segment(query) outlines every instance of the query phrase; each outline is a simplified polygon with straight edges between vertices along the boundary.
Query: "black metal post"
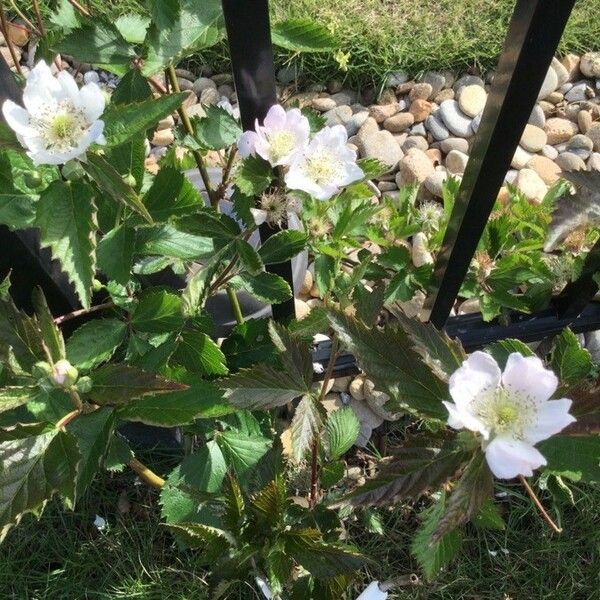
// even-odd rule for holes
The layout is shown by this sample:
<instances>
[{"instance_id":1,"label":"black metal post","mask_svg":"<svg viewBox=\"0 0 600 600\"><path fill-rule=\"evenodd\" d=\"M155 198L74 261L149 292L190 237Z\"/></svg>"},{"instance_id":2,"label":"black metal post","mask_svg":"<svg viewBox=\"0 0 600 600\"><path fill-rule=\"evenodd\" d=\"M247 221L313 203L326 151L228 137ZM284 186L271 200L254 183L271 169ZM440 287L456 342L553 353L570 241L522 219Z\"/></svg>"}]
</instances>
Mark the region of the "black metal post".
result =
<instances>
[{"instance_id":1,"label":"black metal post","mask_svg":"<svg viewBox=\"0 0 600 600\"><path fill-rule=\"evenodd\" d=\"M0 105L2 105L5 100L9 99L18 104L22 104L21 91L15 79L14 75L1 54L0 57Z\"/></svg>"},{"instance_id":2,"label":"black metal post","mask_svg":"<svg viewBox=\"0 0 600 600\"><path fill-rule=\"evenodd\" d=\"M431 323L441 328L446 322L466 274L513 156L565 27L575 0L518 0L481 122L444 239L441 251L435 265L435 285L426 303Z\"/></svg>"},{"instance_id":3,"label":"black metal post","mask_svg":"<svg viewBox=\"0 0 600 600\"><path fill-rule=\"evenodd\" d=\"M275 71L270 33L268 0L222 0L234 78L240 111L242 125L244 130L253 129L256 119L263 120L269 108L277 102L275 79ZM288 301L272 307L274 318L280 320L294 316L294 298ZM271 266L269 270L285 279L293 290L293 280L291 262ZM280 230L266 225L259 228L263 240Z\"/></svg>"}]
</instances>

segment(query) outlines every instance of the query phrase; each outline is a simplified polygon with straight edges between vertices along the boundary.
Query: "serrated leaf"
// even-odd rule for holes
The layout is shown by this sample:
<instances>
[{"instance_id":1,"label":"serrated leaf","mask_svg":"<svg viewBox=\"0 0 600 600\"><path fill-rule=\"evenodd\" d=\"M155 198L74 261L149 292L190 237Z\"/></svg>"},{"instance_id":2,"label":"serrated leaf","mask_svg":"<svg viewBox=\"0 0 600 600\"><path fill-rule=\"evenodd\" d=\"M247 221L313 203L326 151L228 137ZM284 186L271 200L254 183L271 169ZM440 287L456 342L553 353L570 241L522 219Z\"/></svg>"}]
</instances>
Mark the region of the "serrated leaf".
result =
<instances>
[{"instance_id":1,"label":"serrated leaf","mask_svg":"<svg viewBox=\"0 0 600 600\"><path fill-rule=\"evenodd\" d=\"M48 500L56 493L61 494L66 501L72 504L74 495L77 466L80 458L75 438L64 430L55 430L45 433L0 444L0 488L3 492L0 498L0 541L4 539L9 529L20 521L23 515L27 513L40 514Z\"/></svg>"},{"instance_id":2,"label":"serrated leaf","mask_svg":"<svg viewBox=\"0 0 600 600\"><path fill-rule=\"evenodd\" d=\"M272 342L279 351L281 360L284 367L285 371L295 377L299 382L303 381L308 388L312 385L313 375L312 357L309 346L297 337L292 336L289 330L272 320L269 324L269 332Z\"/></svg>"},{"instance_id":3,"label":"serrated leaf","mask_svg":"<svg viewBox=\"0 0 600 600\"><path fill-rule=\"evenodd\" d=\"M591 373L593 366L591 355L587 350L581 347L575 334L569 328L565 328L554 340L551 356L550 366L562 382L575 384L587 378Z\"/></svg>"},{"instance_id":4,"label":"serrated leaf","mask_svg":"<svg viewBox=\"0 0 600 600\"><path fill-rule=\"evenodd\" d=\"M284 532L281 536L284 542L286 554L292 557L301 565L314 576L320 578L329 578L344 573L352 572L361 568L367 559L352 547L344 545L324 542L321 533L315 529L294 529Z\"/></svg>"},{"instance_id":5,"label":"serrated leaf","mask_svg":"<svg viewBox=\"0 0 600 600\"><path fill-rule=\"evenodd\" d=\"M118 319L110 318L106 319L96 319L83 324L68 338L66 345L67 358L71 364L83 371L89 370L109 360L124 340L127 331L126 324Z\"/></svg>"},{"instance_id":6,"label":"serrated leaf","mask_svg":"<svg viewBox=\"0 0 600 600\"><path fill-rule=\"evenodd\" d=\"M155 426L168 427L189 425L195 420L201 418L215 418L223 416L231 412L231 408L223 399L222 392L212 384L204 381L198 380L186 390L161 394L156 396L150 395L129 404L119 411L119 417L124 420L140 422Z\"/></svg>"},{"instance_id":7,"label":"serrated leaf","mask_svg":"<svg viewBox=\"0 0 600 600\"><path fill-rule=\"evenodd\" d=\"M258 252L246 241L242 239L237 239L235 242L235 247L240 259L240 261L250 275L257 275L263 271L264 271L264 265Z\"/></svg>"},{"instance_id":8,"label":"serrated leaf","mask_svg":"<svg viewBox=\"0 0 600 600\"><path fill-rule=\"evenodd\" d=\"M125 41L132 44L139 44L143 43L146 36L146 32L150 24L150 19L137 14L130 13L119 16L115 22L115 26Z\"/></svg>"},{"instance_id":9,"label":"serrated leaf","mask_svg":"<svg viewBox=\"0 0 600 600\"><path fill-rule=\"evenodd\" d=\"M160 29L164 29L172 27L176 21L180 13L180 4L179 0L149 0L148 5L152 17L152 21Z\"/></svg>"},{"instance_id":10,"label":"serrated leaf","mask_svg":"<svg viewBox=\"0 0 600 600\"><path fill-rule=\"evenodd\" d=\"M242 194L246 196L258 196L268 188L273 179L273 171L271 165L266 161L259 157L251 156L242 160L238 166L234 178L234 182Z\"/></svg>"},{"instance_id":11,"label":"serrated leaf","mask_svg":"<svg viewBox=\"0 0 600 600\"><path fill-rule=\"evenodd\" d=\"M336 273L335 270L335 260L333 257L323 254L321 254L316 257L314 264L314 271L315 283L319 292L322 297L326 295L333 285Z\"/></svg>"},{"instance_id":12,"label":"serrated leaf","mask_svg":"<svg viewBox=\"0 0 600 600\"><path fill-rule=\"evenodd\" d=\"M53 49L58 53L76 56L77 60L99 66L120 75L124 73L135 57L135 52L131 45L123 39L117 28L111 24L100 22L93 24L89 24L75 29L62 39L56 43Z\"/></svg>"},{"instance_id":13,"label":"serrated leaf","mask_svg":"<svg viewBox=\"0 0 600 600\"><path fill-rule=\"evenodd\" d=\"M183 325L184 321L181 309L181 300L178 295L162 290L154 290L150 289L141 296L131 318L131 323L136 330L149 333L167 333L179 330Z\"/></svg>"},{"instance_id":14,"label":"serrated leaf","mask_svg":"<svg viewBox=\"0 0 600 600\"><path fill-rule=\"evenodd\" d=\"M36 386L9 386L7 387L0 387L0 412L6 412L25 404L34 398L39 394L39 388Z\"/></svg>"},{"instance_id":15,"label":"serrated leaf","mask_svg":"<svg viewBox=\"0 0 600 600\"><path fill-rule=\"evenodd\" d=\"M129 104L115 106L111 105L107 108L102 117L105 122L105 128L104 132L108 147L120 145L145 132L166 117L178 109L186 97L186 93L174 93Z\"/></svg>"},{"instance_id":16,"label":"serrated leaf","mask_svg":"<svg viewBox=\"0 0 600 600\"><path fill-rule=\"evenodd\" d=\"M517 352L525 356L535 356L535 353L524 343L517 339L505 339L486 346L485 351L489 353L497 362L501 370L505 368L508 357L512 352Z\"/></svg>"},{"instance_id":17,"label":"serrated leaf","mask_svg":"<svg viewBox=\"0 0 600 600\"><path fill-rule=\"evenodd\" d=\"M260 460L267 452L273 443L270 439L260 436L252 436L232 431L225 431L220 433L216 436L216 440L224 455L228 461L232 465L237 476L242 483L247 481Z\"/></svg>"},{"instance_id":18,"label":"serrated leaf","mask_svg":"<svg viewBox=\"0 0 600 600\"><path fill-rule=\"evenodd\" d=\"M257 275L252 275L244 273L232 279L231 283L244 289L263 302L273 304L284 302L292 297L292 292L290 286L285 279L273 273L267 272L262 272Z\"/></svg>"},{"instance_id":19,"label":"serrated leaf","mask_svg":"<svg viewBox=\"0 0 600 600\"><path fill-rule=\"evenodd\" d=\"M441 402L449 398L448 387L429 366L424 363L407 334L401 329L389 325L385 329L367 328L356 320L337 312L328 311L330 321L343 343L354 355L359 366L375 384L378 390L384 391L390 395L397 406L430 417L446 420L446 411Z\"/></svg>"},{"instance_id":20,"label":"serrated leaf","mask_svg":"<svg viewBox=\"0 0 600 600\"><path fill-rule=\"evenodd\" d=\"M600 435L578 436L556 435L539 443L537 447L546 459L548 464L545 468L553 472L564 474L575 481L600 482Z\"/></svg>"},{"instance_id":21,"label":"serrated leaf","mask_svg":"<svg viewBox=\"0 0 600 600\"><path fill-rule=\"evenodd\" d=\"M462 537L458 530L450 531L435 543L431 544L431 537L444 513L445 505L445 499L443 495L438 502L425 511L423 523L416 532L411 545L411 553L415 556L427 579L431 580L441 569L452 561L460 548Z\"/></svg>"},{"instance_id":22,"label":"serrated leaf","mask_svg":"<svg viewBox=\"0 0 600 600\"><path fill-rule=\"evenodd\" d=\"M146 209L138 195L132 187L126 183L122 177L106 159L96 154L91 153L87 155L87 160L84 164L84 168L87 174L92 178L102 191L109 195L114 201L132 210L144 218L147 222L152 223L152 218Z\"/></svg>"},{"instance_id":23,"label":"serrated leaf","mask_svg":"<svg viewBox=\"0 0 600 600\"><path fill-rule=\"evenodd\" d=\"M194 137L199 143L201 147L206 149L221 150L228 148L237 142L242 133L241 127L231 114L223 108L215 105L209 105L204 107L206 115L200 119L195 121L195 132Z\"/></svg>"},{"instance_id":24,"label":"serrated leaf","mask_svg":"<svg viewBox=\"0 0 600 600\"><path fill-rule=\"evenodd\" d=\"M251 500L250 505L257 514L260 520L266 522L273 530L282 523L286 512L290 504L287 493L285 482L282 477L277 476L253 496Z\"/></svg>"},{"instance_id":25,"label":"serrated leaf","mask_svg":"<svg viewBox=\"0 0 600 600\"><path fill-rule=\"evenodd\" d=\"M174 362L183 366L191 373L199 373L205 375L225 375L228 371L225 357L218 345L206 334L198 331L184 331L179 338L179 344L172 357Z\"/></svg>"},{"instance_id":26,"label":"serrated leaf","mask_svg":"<svg viewBox=\"0 0 600 600\"><path fill-rule=\"evenodd\" d=\"M35 219L35 203L38 197L34 190L18 185L15 176L17 154L3 150L0 154L0 224L6 225L11 229L22 229L32 225ZM3 143L2 139L9 140L8 136L1 136L0 141L0 148L10 146L7 141ZM4 123L0 123L1 128Z\"/></svg>"},{"instance_id":27,"label":"serrated leaf","mask_svg":"<svg viewBox=\"0 0 600 600\"><path fill-rule=\"evenodd\" d=\"M230 533L225 530L198 523L178 523L176 524L167 524L166 527L179 534L183 533L187 545L193 548L200 548L206 551L207 547L211 556L214 556L213 544L218 543L218 553L223 552L227 547L236 545L236 540Z\"/></svg>"},{"instance_id":28,"label":"serrated leaf","mask_svg":"<svg viewBox=\"0 0 600 600\"><path fill-rule=\"evenodd\" d=\"M342 460L324 464L321 469L319 475L321 487L326 490L339 482L343 478L345 471L345 464Z\"/></svg>"},{"instance_id":29,"label":"serrated leaf","mask_svg":"<svg viewBox=\"0 0 600 600\"><path fill-rule=\"evenodd\" d=\"M325 52L334 50L337 45L335 40L326 26L310 18L292 18L277 23L272 27L271 36L273 44L283 47L294 52Z\"/></svg>"},{"instance_id":30,"label":"serrated leaf","mask_svg":"<svg viewBox=\"0 0 600 600\"><path fill-rule=\"evenodd\" d=\"M470 520L477 528L496 530L505 530L506 526L497 504L493 500L492 498L487 498L483 503L476 515Z\"/></svg>"},{"instance_id":31,"label":"serrated leaf","mask_svg":"<svg viewBox=\"0 0 600 600\"><path fill-rule=\"evenodd\" d=\"M358 166L362 169L365 179L376 179L389 172L391 170L387 164L383 163L376 159L372 158L362 158L357 161Z\"/></svg>"},{"instance_id":32,"label":"serrated leaf","mask_svg":"<svg viewBox=\"0 0 600 600\"><path fill-rule=\"evenodd\" d=\"M244 519L245 503L241 489L237 480L233 475L229 474L226 478L223 492L224 498L224 505L223 522L227 528L235 534L239 534Z\"/></svg>"},{"instance_id":33,"label":"serrated leaf","mask_svg":"<svg viewBox=\"0 0 600 600\"><path fill-rule=\"evenodd\" d=\"M290 260L304 249L308 241L306 234L300 231L294 230L284 230L278 232L266 239L264 243L259 248L258 252L264 264L268 265L282 263Z\"/></svg>"},{"instance_id":34,"label":"serrated leaf","mask_svg":"<svg viewBox=\"0 0 600 600\"><path fill-rule=\"evenodd\" d=\"M301 399L296 408L291 423L292 448L294 458L298 461L302 460L306 454L312 447L314 441L319 435L323 427L323 420L322 409L319 405L318 401L311 395L306 395Z\"/></svg>"},{"instance_id":35,"label":"serrated leaf","mask_svg":"<svg viewBox=\"0 0 600 600\"><path fill-rule=\"evenodd\" d=\"M172 218L177 218L197 213L203 210L205 205L198 190L194 186L182 173L171 167L162 167L154 179L152 185L145 195L143 201L152 218L158 221L165 221Z\"/></svg>"},{"instance_id":36,"label":"serrated leaf","mask_svg":"<svg viewBox=\"0 0 600 600\"><path fill-rule=\"evenodd\" d=\"M126 285L130 281L135 245L135 230L127 226L122 226L114 229L109 232L102 238L98 244L96 253L97 255L98 269L104 273L108 278L122 285Z\"/></svg>"},{"instance_id":37,"label":"serrated leaf","mask_svg":"<svg viewBox=\"0 0 600 600\"><path fill-rule=\"evenodd\" d=\"M140 72L138 68L133 68L126 73L120 80L111 97L111 101L113 105L122 104L129 104L146 100L152 96L152 90L147 80Z\"/></svg>"},{"instance_id":38,"label":"serrated leaf","mask_svg":"<svg viewBox=\"0 0 600 600\"><path fill-rule=\"evenodd\" d=\"M458 448L453 447L443 448L410 447L400 449L391 457L383 462L377 475L373 478L343 498L340 504L350 504L354 506L372 506L392 503L400 499L411 498L416 498L429 489L437 488L456 472L468 456L465 452Z\"/></svg>"},{"instance_id":39,"label":"serrated leaf","mask_svg":"<svg viewBox=\"0 0 600 600\"><path fill-rule=\"evenodd\" d=\"M110 439L107 452L102 464L103 468L111 472L121 472L129 462L133 455L133 454L128 444L123 437L114 432Z\"/></svg>"},{"instance_id":40,"label":"serrated leaf","mask_svg":"<svg viewBox=\"0 0 600 600\"><path fill-rule=\"evenodd\" d=\"M60 29L68 31L76 28L81 25L79 12L78 14L72 5L66 0L59 0L55 10L50 17L50 22Z\"/></svg>"},{"instance_id":41,"label":"serrated leaf","mask_svg":"<svg viewBox=\"0 0 600 600\"><path fill-rule=\"evenodd\" d=\"M40 287L34 289L33 297L33 301L36 312L38 324L43 341L53 361L56 362L65 358L65 343L61 332L55 323L42 290Z\"/></svg>"},{"instance_id":42,"label":"serrated leaf","mask_svg":"<svg viewBox=\"0 0 600 600\"><path fill-rule=\"evenodd\" d=\"M120 145L109 148L105 150L105 156L107 160L122 177L133 177L135 183L132 184L134 191L139 192L144 182L145 170L145 137L141 134L131 140Z\"/></svg>"},{"instance_id":43,"label":"serrated leaf","mask_svg":"<svg viewBox=\"0 0 600 600\"><path fill-rule=\"evenodd\" d=\"M478 451L468 464L456 485L450 496L446 501L445 509L431 537L431 543L435 544L451 531L475 517L486 500L491 498L493 491L493 476L487 465L484 452Z\"/></svg>"},{"instance_id":44,"label":"serrated leaf","mask_svg":"<svg viewBox=\"0 0 600 600\"><path fill-rule=\"evenodd\" d=\"M265 319L251 319L235 326L221 345L221 349L226 356L227 364L232 371L242 368L251 366L259 362L273 363L278 354L269 334L269 321Z\"/></svg>"},{"instance_id":45,"label":"serrated leaf","mask_svg":"<svg viewBox=\"0 0 600 600\"><path fill-rule=\"evenodd\" d=\"M332 460L337 460L349 450L357 440L360 430L360 422L356 414L350 407L345 407L334 411L328 416L327 423L327 435L329 454Z\"/></svg>"},{"instance_id":46,"label":"serrated leaf","mask_svg":"<svg viewBox=\"0 0 600 600\"><path fill-rule=\"evenodd\" d=\"M144 255L157 255L186 260L194 260L214 255L214 244L211 238L194 235L178 229L172 224L161 224L148 227L137 228L136 253Z\"/></svg>"},{"instance_id":47,"label":"serrated leaf","mask_svg":"<svg viewBox=\"0 0 600 600\"><path fill-rule=\"evenodd\" d=\"M89 374L94 385L88 395L92 402L101 405L123 406L127 404L132 400L151 394L166 393L187 388L185 385L165 379L154 374L126 364L110 364L102 367Z\"/></svg>"},{"instance_id":48,"label":"serrated leaf","mask_svg":"<svg viewBox=\"0 0 600 600\"><path fill-rule=\"evenodd\" d=\"M167 26L160 26L156 23L152 25L148 33L146 42L148 50L142 71L147 76L153 75L171 64L176 64L188 55L215 44L224 32L222 7L217 0L206 0L200 4L192 0L181 0L179 11L161 11L161 22L171 24ZM162 17L168 14L167 19Z\"/></svg>"},{"instance_id":49,"label":"serrated leaf","mask_svg":"<svg viewBox=\"0 0 600 600\"><path fill-rule=\"evenodd\" d=\"M83 181L66 182L56 181L50 184L41 195L37 205L36 226L40 228L40 246L50 248L53 258L58 260L73 286L84 308L89 308L91 300L91 290L95 274L96 222L96 210L93 200L93 189Z\"/></svg>"}]
</instances>

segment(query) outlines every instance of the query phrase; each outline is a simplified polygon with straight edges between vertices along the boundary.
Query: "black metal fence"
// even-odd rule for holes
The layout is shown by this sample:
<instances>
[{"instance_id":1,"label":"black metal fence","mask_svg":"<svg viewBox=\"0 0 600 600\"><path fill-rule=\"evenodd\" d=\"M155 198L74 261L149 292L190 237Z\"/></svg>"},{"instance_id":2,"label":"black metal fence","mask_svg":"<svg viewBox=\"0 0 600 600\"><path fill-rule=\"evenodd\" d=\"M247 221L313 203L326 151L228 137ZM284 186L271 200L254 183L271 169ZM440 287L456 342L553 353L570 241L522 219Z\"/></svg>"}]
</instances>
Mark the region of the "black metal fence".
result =
<instances>
[{"instance_id":1,"label":"black metal fence","mask_svg":"<svg viewBox=\"0 0 600 600\"><path fill-rule=\"evenodd\" d=\"M509 316L509 324L485 323L478 314L449 317L451 311L497 197L507 171L573 7L576 0L517 0L501 56L444 239L442 249L434 266L434 285L424 306L431 322L461 340L468 350L503 338L514 337L528 342L547 338L569 325L576 332L600 329L600 304L591 301L599 288L592 277L600 268L600 241L589 253L580 278L567 286L545 311L529 315L514 313ZM268 0L222 0L231 54L232 66L243 128L253 128L255 119L262 120L270 106L276 102L275 70L270 35ZM14 83L5 64L0 60L0 101L15 94ZM0 235L2 249L24 243L31 253L31 243L5 230ZM274 306L274 318L283 319L293 316L294 301ZM341 356L336 367L336 374L351 372L355 369L352 357ZM286 279L293 289L291 263L273 266L273 271ZM326 362L329 347L326 342L315 350L315 361ZM41 256L40 277L54 279L45 256ZM14 252L0 257L0 268L6 268L14 258ZM267 227L260 228L262 237L271 235L277 230ZM27 278L38 277L30 269ZM71 304L66 295L61 303Z\"/></svg>"}]
</instances>

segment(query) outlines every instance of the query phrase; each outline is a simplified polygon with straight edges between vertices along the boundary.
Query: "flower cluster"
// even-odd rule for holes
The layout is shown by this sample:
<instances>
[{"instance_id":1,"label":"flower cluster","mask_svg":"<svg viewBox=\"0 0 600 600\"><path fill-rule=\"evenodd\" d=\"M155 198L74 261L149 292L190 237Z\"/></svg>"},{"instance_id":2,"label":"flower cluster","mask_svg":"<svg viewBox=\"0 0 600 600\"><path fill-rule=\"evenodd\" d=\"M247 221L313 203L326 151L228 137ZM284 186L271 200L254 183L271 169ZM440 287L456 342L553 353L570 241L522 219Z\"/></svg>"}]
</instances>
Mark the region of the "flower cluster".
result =
<instances>
[{"instance_id":1,"label":"flower cluster","mask_svg":"<svg viewBox=\"0 0 600 600\"><path fill-rule=\"evenodd\" d=\"M98 118L104 113L105 101L103 93L95 83L91 82L79 89L72 75L62 70L55 78L50 68L44 61L40 61L28 75L23 95L24 108L8 99L2 104L2 112L7 123L15 132L28 155L36 165L47 164L61 164L83 155L92 143L105 144L103 134L104 122Z\"/></svg>"},{"instance_id":2,"label":"flower cluster","mask_svg":"<svg viewBox=\"0 0 600 600\"><path fill-rule=\"evenodd\" d=\"M262 126L256 121L255 131L248 131L243 133L238 143L239 154L244 158L256 154L274 166L285 167L285 183L290 189L303 191L320 200L327 200L339 192L343 187L363 178L364 174L356 162L357 158L356 152L347 145L348 139L346 129L342 126L325 127L310 139L310 127L308 119L296 108L287 111L279 105L274 105L267 113Z\"/></svg>"},{"instance_id":3,"label":"flower cluster","mask_svg":"<svg viewBox=\"0 0 600 600\"><path fill-rule=\"evenodd\" d=\"M484 352L476 351L450 376L449 389L454 403L444 402L449 414L448 425L456 429L467 429L480 434L488 465L495 476L502 479L510 479L520 475L531 476L534 470L546 464L546 459L533 445L559 432L576 419L568 412L571 406L571 399L550 400L558 386L558 381L553 372L545 368L539 357L510 353L503 373L493 357Z\"/></svg>"}]
</instances>

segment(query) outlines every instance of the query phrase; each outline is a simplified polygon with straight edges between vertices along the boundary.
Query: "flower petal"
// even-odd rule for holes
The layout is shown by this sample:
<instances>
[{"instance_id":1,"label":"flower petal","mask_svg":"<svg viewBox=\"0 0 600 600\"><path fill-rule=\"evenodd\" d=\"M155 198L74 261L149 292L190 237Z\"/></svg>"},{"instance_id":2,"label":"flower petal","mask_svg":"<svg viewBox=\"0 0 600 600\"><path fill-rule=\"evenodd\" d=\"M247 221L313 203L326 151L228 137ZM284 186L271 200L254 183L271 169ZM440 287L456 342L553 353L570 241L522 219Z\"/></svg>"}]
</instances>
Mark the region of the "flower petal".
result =
<instances>
[{"instance_id":1,"label":"flower petal","mask_svg":"<svg viewBox=\"0 0 600 600\"><path fill-rule=\"evenodd\" d=\"M535 448L531 445L523 441L499 437L493 440L485 449L486 460L493 474L500 479L512 479L519 475L532 476L534 470L546 464L546 460L542 454Z\"/></svg>"},{"instance_id":2,"label":"flower petal","mask_svg":"<svg viewBox=\"0 0 600 600\"><path fill-rule=\"evenodd\" d=\"M576 418L569 414L569 410L572 404L571 400L565 398L557 400L552 400L544 402L540 405L535 423L524 431L525 436L527 441L533 444L548 438L559 432L570 424L576 421Z\"/></svg>"},{"instance_id":3,"label":"flower petal","mask_svg":"<svg viewBox=\"0 0 600 600\"><path fill-rule=\"evenodd\" d=\"M75 105L83 111L89 122L92 122L98 119L103 114L105 107L105 97L98 85L92 82L90 82L81 88L74 100Z\"/></svg>"},{"instance_id":4,"label":"flower petal","mask_svg":"<svg viewBox=\"0 0 600 600\"><path fill-rule=\"evenodd\" d=\"M508 358L507 363L502 378L503 385L508 389L516 393L522 394L540 402L547 400L553 395L557 388L558 384L558 380L555 374L551 370L546 369L541 359L535 356L530 356L526 357L518 353L511 353Z\"/></svg>"},{"instance_id":5,"label":"flower petal","mask_svg":"<svg viewBox=\"0 0 600 600\"><path fill-rule=\"evenodd\" d=\"M2 113L9 127L14 130L17 134L25 136L35 135L35 131L29 127L29 112L9 99L2 104Z\"/></svg>"},{"instance_id":6,"label":"flower petal","mask_svg":"<svg viewBox=\"0 0 600 600\"><path fill-rule=\"evenodd\" d=\"M28 75L23 95L23 103L25 107L30 113L34 113L39 109L46 105L56 104L56 96L60 96L62 88L57 80L52 74L50 67L44 61L40 61Z\"/></svg>"},{"instance_id":7,"label":"flower petal","mask_svg":"<svg viewBox=\"0 0 600 600\"><path fill-rule=\"evenodd\" d=\"M254 155L255 151L256 143L258 139L256 132L252 131L245 131L240 137L238 141L238 151L241 158L245 158L251 155Z\"/></svg>"},{"instance_id":8,"label":"flower petal","mask_svg":"<svg viewBox=\"0 0 600 600\"><path fill-rule=\"evenodd\" d=\"M388 596L388 593L381 590L378 581L372 581L369 585L357 598L356 600L386 600Z\"/></svg>"},{"instance_id":9,"label":"flower petal","mask_svg":"<svg viewBox=\"0 0 600 600\"><path fill-rule=\"evenodd\" d=\"M270 129L278 129L283 128L286 124L286 111L280 104L276 104L271 107L267 113L263 122L264 127Z\"/></svg>"},{"instance_id":10,"label":"flower petal","mask_svg":"<svg viewBox=\"0 0 600 600\"><path fill-rule=\"evenodd\" d=\"M466 361L464 361L460 368L452 374L449 380L449 387L450 393L456 405L461 408L465 408L480 394L484 391L498 387L501 377L501 372L495 360L488 353L477 351L470 355Z\"/></svg>"},{"instance_id":11,"label":"flower petal","mask_svg":"<svg viewBox=\"0 0 600 600\"><path fill-rule=\"evenodd\" d=\"M56 78L61 88L63 98L75 102L78 97L79 93L79 89L72 75L67 71L60 71Z\"/></svg>"},{"instance_id":12,"label":"flower petal","mask_svg":"<svg viewBox=\"0 0 600 600\"><path fill-rule=\"evenodd\" d=\"M482 422L469 412L465 410L460 410L455 404L445 401L442 402L448 411L449 415L447 423L451 427L455 429L467 429L476 432L481 433L483 437L487 440L490 434L489 430Z\"/></svg>"}]
</instances>

